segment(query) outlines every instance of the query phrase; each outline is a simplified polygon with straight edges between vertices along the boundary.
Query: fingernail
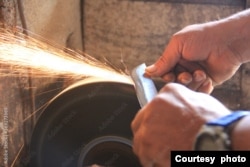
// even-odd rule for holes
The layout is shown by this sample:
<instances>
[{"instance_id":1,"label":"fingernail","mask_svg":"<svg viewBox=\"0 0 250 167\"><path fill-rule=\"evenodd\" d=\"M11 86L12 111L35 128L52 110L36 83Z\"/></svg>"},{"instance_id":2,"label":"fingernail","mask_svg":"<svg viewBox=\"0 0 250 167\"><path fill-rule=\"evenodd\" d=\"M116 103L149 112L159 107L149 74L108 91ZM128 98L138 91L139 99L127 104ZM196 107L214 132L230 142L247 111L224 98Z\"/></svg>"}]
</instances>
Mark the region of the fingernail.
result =
<instances>
[{"instance_id":1,"label":"fingernail","mask_svg":"<svg viewBox=\"0 0 250 167\"><path fill-rule=\"evenodd\" d=\"M176 78L176 76L174 74L170 73L171 74L167 74L162 77L163 80L168 83L169 82L175 82Z\"/></svg>"},{"instance_id":2,"label":"fingernail","mask_svg":"<svg viewBox=\"0 0 250 167\"><path fill-rule=\"evenodd\" d=\"M190 77L182 77L184 78L180 78L182 79L180 80L182 84L186 85L190 83L192 80L192 78Z\"/></svg>"},{"instance_id":3,"label":"fingernail","mask_svg":"<svg viewBox=\"0 0 250 167\"><path fill-rule=\"evenodd\" d=\"M194 80L197 82L199 82L207 78L206 77L203 73L194 73Z\"/></svg>"},{"instance_id":4,"label":"fingernail","mask_svg":"<svg viewBox=\"0 0 250 167\"><path fill-rule=\"evenodd\" d=\"M147 67L146 67L145 71L146 69L146 72L151 73L155 73L153 72L157 71L157 67L153 64L154 65L151 65Z\"/></svg>"}]
</instances>

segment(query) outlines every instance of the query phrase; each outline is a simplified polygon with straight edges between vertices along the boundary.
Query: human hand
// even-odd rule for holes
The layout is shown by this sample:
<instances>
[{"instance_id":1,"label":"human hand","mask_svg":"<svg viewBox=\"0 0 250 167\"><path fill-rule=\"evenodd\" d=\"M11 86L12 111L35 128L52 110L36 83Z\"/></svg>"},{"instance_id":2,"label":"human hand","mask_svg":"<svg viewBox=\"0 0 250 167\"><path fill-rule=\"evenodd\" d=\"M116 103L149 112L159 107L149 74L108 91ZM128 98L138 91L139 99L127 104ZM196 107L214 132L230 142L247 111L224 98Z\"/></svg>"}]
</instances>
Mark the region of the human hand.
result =
<instances>
[{"instance_id":1,"label":"human hand","mask_svg":"<svg viewBox=\"0 0 250 167\"><path fill-rule=\"evenodd\" d=\"M173 81L181 83L194 90L209 93L212 91L214 86L220 84L231 77L235 73L242 63L238 54L236 47L231 45L237 34L233 33L224 22L215 21L207 23L192 25L185 28L173 35L162 56L152 65L146 68L146 75L154 77L162 77L166 82Z\"/></svg>"},{"instance_id":2,"label":"human hand","mask_svg":"<svg viewBox=\"0 0 250 167\"><path fill-rule=\"evenodd\" d=\"M131 125L134 134L133 147L135 154L139 157L141 164L145 167L170 167L170 150L192 150L196 135L203 124L216 118L229 114L231 112L219 102L211 96L203 93L195 92L179 84L174 83L170 83L165 86L153 100L138 112Z\"/></svg>"}]
</instances>

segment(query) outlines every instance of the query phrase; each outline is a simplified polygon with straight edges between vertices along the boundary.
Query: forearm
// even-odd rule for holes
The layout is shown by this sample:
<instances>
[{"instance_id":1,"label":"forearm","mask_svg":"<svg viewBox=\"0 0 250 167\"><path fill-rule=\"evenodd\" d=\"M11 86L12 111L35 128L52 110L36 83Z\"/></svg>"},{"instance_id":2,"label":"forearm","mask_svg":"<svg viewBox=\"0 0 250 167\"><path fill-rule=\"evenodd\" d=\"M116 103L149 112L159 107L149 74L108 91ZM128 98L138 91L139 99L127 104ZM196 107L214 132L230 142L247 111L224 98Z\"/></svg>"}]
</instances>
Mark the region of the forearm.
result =
<instances>
[{"instance_id":1,"label":"forearm","mask_svg":"<svg viewBox=\"0 0 250 167\"><path fill-rule=\"evenodd\" d=\"M235 150L250 150L250 120L250 116L246 116L237 123L233 129L231 136L232 144L232 149Z\"/></svg>"},{"instance_id":2,"label":"forearm","mask_svg":"<svg viewBox=\"0 0 250 167\"><path fill-rule=\"evenodd\" d=\"M230 17L224 20L227 22L232 25L236 32L237 35L238 32L238 37L236 36L234 42L234 47L236 50L241 56L242 63L249 62L250 60L250 10L246 10L246 11L241 12ZM238 122L233 130L231 135L232 139L232 146L233 150L250 150L250 116L247 116Z\"/></svg>"},{"instance_id":3,"label":"forearm","mask_svg":"<svg viewBox=\"0 0 250 167\"><path fill-rule=\"evenodd\" d=\"M222 31L225 32L225 39L227 39L227 45L231 50L233 52L237 55L241 63L245 63L250 61L250 10L247 10L240 12L229 17L221 20L217 22L223 25Z\"/></svg>"}]
</instances>

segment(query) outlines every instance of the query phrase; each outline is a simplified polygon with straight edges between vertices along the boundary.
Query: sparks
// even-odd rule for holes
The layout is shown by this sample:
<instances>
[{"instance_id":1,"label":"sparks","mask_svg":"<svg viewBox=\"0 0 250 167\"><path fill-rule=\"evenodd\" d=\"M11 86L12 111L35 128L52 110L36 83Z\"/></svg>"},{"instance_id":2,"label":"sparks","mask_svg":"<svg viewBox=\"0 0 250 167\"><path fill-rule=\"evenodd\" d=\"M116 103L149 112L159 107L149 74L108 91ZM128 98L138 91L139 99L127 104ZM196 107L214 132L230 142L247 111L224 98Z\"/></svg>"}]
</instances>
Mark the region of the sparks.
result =
<instances>
[{"instance_id":1,"label":"sparks","mask_svg":"<svg viewBox=\"0 0 250 167\"><path fill-rule=\"evenodd\" d=\"M35 71L44 73L44 75L75 75L90 76L102 78L105 78L109 80L113 80L122 82L131 83L131 79L126 75L120 73L100 63L95 60L84 57L81 60L73 57L75 56L58 49L51 47L34 39L28 38L17 37L13 35L2 33L0 36L0 63L10 65L14 67L13 69L18 71L18 69L25 68L29 68ZM75 53L74 54L79 57L79 54Z\"/></svg>"}]
</instances>

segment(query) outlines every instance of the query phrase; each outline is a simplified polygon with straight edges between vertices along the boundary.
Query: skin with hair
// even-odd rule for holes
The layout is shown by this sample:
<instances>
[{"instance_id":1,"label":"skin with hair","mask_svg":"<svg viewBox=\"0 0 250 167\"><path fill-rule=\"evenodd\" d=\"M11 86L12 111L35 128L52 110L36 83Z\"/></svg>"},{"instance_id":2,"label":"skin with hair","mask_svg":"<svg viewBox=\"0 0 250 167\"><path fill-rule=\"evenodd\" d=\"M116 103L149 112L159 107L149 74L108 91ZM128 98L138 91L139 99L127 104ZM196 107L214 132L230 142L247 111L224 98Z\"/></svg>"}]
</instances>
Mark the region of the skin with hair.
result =
<instances>
[{"instance_id":1,"label":"skin with hair","mask_svg":"<svg viewBox=\"0 0 250 167\"><path fill-rule=\"evenodd\" d=\"M174 34L162 55L155 63L147 68L146 72L148 76L157 77L161 77L167 81L176 81L183 84L192 89L210 94L214 86L222 83L230 78L235 73L242 63L248 62L250 58L250 35L249 31L250 19L250 9L242 12L221 20L201 24L191 25Z\"/></svg>"},{"instance_id":2,"label":"skin with hair","mask_svg":"<svg viewBox=\"0 0 250 167\"><path fill-rule=\"evenodd\" d=\"M245 10L227 18L202 24L191 25L174 34L162 55L153 65L147 67L146 72L147 76L154 77L161 77L167 82L178 82L176 83L169 83L165 85L155 98L138 112L131 125L134 136L133 143L134 141L133 149L135 153L139 158L141 163L144 167L170 167L170 150L191 150L195 141L195 138L201 126L207 122L231 113L231 111L213 97L204 93L209 93L213 90L214 86L218 85L231 78L241 65L250 60L250 10ZM237 123L234 127L231 134L232 146L234 150L250 149L250 116L246 116Z\"/></svg>"}]
</instances>

